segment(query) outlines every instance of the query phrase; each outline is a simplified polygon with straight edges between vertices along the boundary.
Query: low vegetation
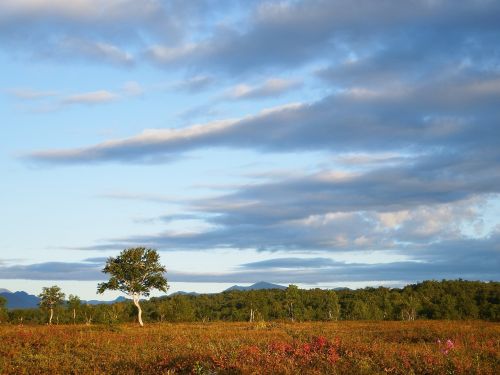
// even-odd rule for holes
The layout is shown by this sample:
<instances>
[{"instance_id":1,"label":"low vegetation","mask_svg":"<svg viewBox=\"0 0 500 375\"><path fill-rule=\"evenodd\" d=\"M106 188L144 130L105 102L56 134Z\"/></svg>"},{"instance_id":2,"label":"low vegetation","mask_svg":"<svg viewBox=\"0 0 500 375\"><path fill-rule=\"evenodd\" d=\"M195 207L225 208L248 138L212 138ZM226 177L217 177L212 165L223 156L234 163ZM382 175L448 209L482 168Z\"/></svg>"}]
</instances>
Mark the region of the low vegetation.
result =
<instances>
[{"instance_id":1,"label":"low vegetation","mask_svg":"<svg viewBox=\"0 0 500 375\"><path fill-rule=\"evenodd\" d=\"M415 374L498 374L500 367L500 326L496 323L477 321L414 321L410 322L316 322L300 323L282 322L262 323L161 323L149 324L138 330L136 325L54 325L50 326L8 325L0 326L0 374L133 374L141 373L160 374Z\"/></svg>"}]
</instances>

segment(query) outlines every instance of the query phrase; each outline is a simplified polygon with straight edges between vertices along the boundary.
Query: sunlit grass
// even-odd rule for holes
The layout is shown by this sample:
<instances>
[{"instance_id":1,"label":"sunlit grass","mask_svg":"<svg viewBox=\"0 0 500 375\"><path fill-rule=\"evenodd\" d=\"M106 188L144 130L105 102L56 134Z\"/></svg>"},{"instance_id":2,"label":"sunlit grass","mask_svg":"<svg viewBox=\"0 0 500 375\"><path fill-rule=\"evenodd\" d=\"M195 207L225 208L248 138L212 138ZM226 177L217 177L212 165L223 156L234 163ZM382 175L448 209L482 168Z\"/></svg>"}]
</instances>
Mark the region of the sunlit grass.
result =
<instances>
[{"instance_id":1,"label":"sunlit grass","mask_svg":"<svg viewBox=\"0 0 500 375\"><path fill-rule=\"evenodd\" d=\"M220 373L289 374L412 374L497 374L500 367L500 324L479 321L465 322L452 321L380 322L342 322L326 323L203 323L150 324L143 328L133 325L107 326L103 325L23 326L0 326L0 374L124 374L147 373L159 374L192 373L209 374ZM449 340L453 342L453 348L443 351L443 344Z\"/></svg>"}]
</instances>

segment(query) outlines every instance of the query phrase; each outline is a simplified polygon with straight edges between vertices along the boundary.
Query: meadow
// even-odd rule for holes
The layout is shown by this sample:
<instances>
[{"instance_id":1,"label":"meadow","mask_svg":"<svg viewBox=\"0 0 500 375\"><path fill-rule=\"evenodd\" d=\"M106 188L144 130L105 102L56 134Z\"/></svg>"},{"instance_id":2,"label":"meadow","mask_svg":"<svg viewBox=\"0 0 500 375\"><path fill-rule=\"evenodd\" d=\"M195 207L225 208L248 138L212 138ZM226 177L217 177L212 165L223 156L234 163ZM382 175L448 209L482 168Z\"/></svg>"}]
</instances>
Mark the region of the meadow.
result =
<instances>
[{"instance_id":1,"label":"meadow","mask_svg":"<svg viewBox=\"0 0 500 375\"><path fill-rule=\"evenodd\" d=\"M147 324L143 329L133 324L105 325L6 325L0 326L0 374L252 374L500 374L500 324L481 321L421 321L408 322L376 321L309 322L305 323L277 322L232 323L228 322L198 323L163 323Z\"/></svg>"}]
</instances>

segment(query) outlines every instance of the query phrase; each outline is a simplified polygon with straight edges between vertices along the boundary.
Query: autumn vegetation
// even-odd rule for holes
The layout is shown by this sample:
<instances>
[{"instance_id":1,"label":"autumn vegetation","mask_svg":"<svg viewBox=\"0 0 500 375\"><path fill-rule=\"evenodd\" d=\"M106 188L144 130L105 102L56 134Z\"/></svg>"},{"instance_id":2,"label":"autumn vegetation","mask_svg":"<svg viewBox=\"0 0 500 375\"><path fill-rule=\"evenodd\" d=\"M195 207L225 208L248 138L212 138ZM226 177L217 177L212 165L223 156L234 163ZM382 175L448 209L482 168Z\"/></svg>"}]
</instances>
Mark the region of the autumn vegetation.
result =
<instances>
[{"instance_id":1,"label":"autumn vegetation","mask_svg":"<svg viewBox=\"0 0 500 375\"><path fill-rule=\"evenodd\" d=\"M497 374L500 367L500 326L495 323L479 321L446 321L368 322L338 321L334 322L278 322L232 323L228 322L206 323L152 323L138 329L136 325L124 324L115 326L101 325L63 325L29 326L11 325L0 327L0 374L246 374Z\"/></svg>"}]
</instances>

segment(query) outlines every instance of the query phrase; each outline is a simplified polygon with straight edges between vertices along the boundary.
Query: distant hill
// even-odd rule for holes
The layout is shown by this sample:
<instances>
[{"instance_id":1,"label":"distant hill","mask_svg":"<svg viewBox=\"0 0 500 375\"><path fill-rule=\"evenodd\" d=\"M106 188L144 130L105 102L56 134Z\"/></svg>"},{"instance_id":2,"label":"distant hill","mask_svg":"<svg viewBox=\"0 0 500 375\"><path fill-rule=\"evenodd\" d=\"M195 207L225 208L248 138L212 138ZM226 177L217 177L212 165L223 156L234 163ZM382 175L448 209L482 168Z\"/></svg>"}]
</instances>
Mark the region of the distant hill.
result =
<instances>
[{"instance_id":1,"label":"distant hill","mask_svg":"<svg viewBox=\"0 0 500 375\"><path fill-rule=\"evenodd\" d=\"M200 294L196 292L192 292L178 291L179 292L175 292L169 295L169 296L182 295L187 295L196 296L200 295Z\"/></svg>"},{"instance_id":2,"label":"distant hill","mask_svg":"<svg viewBox=\"0 0 500 375\"><path fill-rule=\"evenodd\" d=\"M91 300L83 301L81 302L86 303L90 305L107 304L111 304L119 302L124 302L130 300L125 297L121 296L120 296L113 300L109 301Z\"/></svg>"},{"instance_id":3,"label":"distant hill","mask_svg":"<svg viewBox=\"0 0 500 375\"><path fill-rule=\"evenodd\" d=\"M265 282L261 281L263 282L258 282L254 284L247 287L243 286L235 285L225 290L224 292L231 291L246 291L253 290L274 289L278 289L283 290L287 288L287 287L281 285Z\"/></svg>"},{"instance_id":4,"label":"distant hill","mask_svg":"<svg viewBox=\"0 0 500 375\"><path fill-rule=\"evenodd\" d=\"M0 292L0 296L4 297L7 301L7 308L11 309L22 308L34 308L38 307L39 298L35 295L31 295L23 291L12 292L6 291L8 292Z\"/></svg>"},{"instance_id":5,"label":"distant hill","mask_svg":"<svg viewBox=\"0 0 500 375\"><path fill-rule=\"evenodd\" d=\"M0 296L4 297L7 301L7 309L12 309L37 308L40 299L37 296L29 294L23 291L11 292L5 289L0 289ZM87 301L83 300L82 303L87 303L91 305L106 304L112 304L118 302L122 302L127 301L127 298L121 296L114 299L116 300L109 301L91 300Z\"/></svg>"}]
</instances>

